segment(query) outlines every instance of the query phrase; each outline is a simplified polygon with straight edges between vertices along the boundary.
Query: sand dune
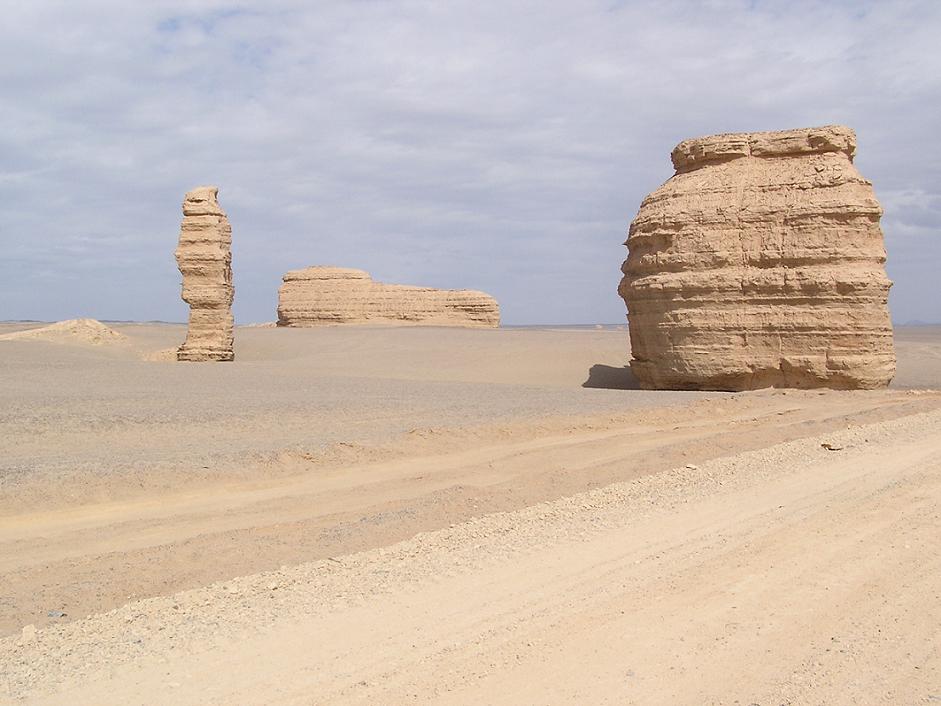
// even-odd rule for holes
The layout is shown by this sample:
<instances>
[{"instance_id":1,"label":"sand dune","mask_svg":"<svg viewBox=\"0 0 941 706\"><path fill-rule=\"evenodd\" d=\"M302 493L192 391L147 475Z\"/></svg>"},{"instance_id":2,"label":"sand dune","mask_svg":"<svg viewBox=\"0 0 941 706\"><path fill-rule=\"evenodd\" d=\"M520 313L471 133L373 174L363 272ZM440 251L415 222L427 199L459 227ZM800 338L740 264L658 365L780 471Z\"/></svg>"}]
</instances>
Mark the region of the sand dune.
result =
<instances>
[{"instance_id":1,"label":"sand dune","mask_svg":"<svg viewBox=\"0 0 941 706\"><path fill-rule=\"evenodd\" d=\"M57 322L48 325L11 332L0 335L0 340L39 340L60 343L83 343L95 345L102 345L124 341L124 336L94 319L80 318Z\"/></svg>"}]
</instances>

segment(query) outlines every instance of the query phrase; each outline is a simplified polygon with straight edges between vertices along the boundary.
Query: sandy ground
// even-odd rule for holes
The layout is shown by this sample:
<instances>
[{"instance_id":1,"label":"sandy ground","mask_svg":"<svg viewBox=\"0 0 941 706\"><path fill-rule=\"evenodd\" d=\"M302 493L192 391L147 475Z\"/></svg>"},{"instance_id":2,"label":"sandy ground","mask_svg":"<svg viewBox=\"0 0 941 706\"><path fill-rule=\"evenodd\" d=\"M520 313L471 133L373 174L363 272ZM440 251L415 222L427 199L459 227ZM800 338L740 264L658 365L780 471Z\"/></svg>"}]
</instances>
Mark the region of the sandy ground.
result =
<instances>
[{"instance_id":1,"label":"sandy ground","mask_svg":"<svg viewBox=\"0 0 941 706\"><path fill-rule=\"evenodd\" d=\"M311 330L239 328L235 363L223 365L152 362L143 359L182 341L186 330L180 326L114 326L127 337L125 345L75 346L29 341L0 341L0 451L3 461L1 510L31 505L69 504L186 484L279 472L272 458L284 453L331 454L337 444L373 445L388 442L411 430L465 427L495 422L610 412L686 402L697 397L691 393L659 394L637 391L627 397L619 390L582 388L597 367L603 384L627 384L625 331L569 331L340 328Z\"/></svg>"},{"instance_id":2,"label":"sandy ground","mask_svg":"<svg viewBox=\"0 0 941 706\"><path fill-rule=\"evenodd\" d=\"M236 364L198 365L146 360L180 340L181 327L125 325L123 343L96 347L32 341L0 342L0 635L0 695L38 703L758 703L927 703L941 699L939 672L941 405L941 378L941 329L925 327L898 331L899 373L894 390L866 393L768 391L748 394L650 393L631 389L624 330L240 329Z\"/></svg>"}]
</instances>

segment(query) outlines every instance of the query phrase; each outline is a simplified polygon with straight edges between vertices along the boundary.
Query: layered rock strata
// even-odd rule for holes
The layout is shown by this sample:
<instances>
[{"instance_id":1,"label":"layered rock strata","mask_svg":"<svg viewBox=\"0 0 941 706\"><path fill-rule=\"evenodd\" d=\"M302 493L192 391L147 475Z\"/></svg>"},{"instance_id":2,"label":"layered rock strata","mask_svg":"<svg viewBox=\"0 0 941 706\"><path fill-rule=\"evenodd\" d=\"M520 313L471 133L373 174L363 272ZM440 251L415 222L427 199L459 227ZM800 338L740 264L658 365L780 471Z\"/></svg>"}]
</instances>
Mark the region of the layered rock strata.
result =
<instances>
[{"instance_id":1,"label":"layered rock strata","mask_svg":"<svg viewBox=\"0 0 941 706\"><path fill-rule=\"evenodd\" d=\"M188 333L185 342L177 351L177 359L181 361L233 361L233 319L231 308L234 295L231 265L231 227L217 200L218 188L204 185L186 194L183 204L183 218L178 247L175 254L183 278L182 297L190 306Z\"/></svg>"},{"instance_id":2,"label":"layered rock strata","mask_svg":"<svg viewBox=\"0 0 941 706\"><path fill-rule=\"evenodd\" d=\"M330 324L367 323L386 323L476 327L498 327L500 318L498 302L483 292L468 290L442 290L424 287L386 284L373 281L367 272L355 269L315 266L286 273L279 291L278 326L307 327Z\"/></svg>"},{"instance_id":3,"label":"layered rock strata","mask_svg":"<svg viewBox=\"0 0 941 706\"><path fill-rule=\"evenodd\" d=\"M879 222L882 212L871 185L855 168L856 133L842 125L777 132L719 135L683 141L671 153L676 174L644 200L630 227L619 292L627 304L632 354L631 368L643 388L739 390L773 387L879 388L887 385L895 373L895 358L887 300L890 284L884 269L885 251Z\"/></svg>"}]
</instances>

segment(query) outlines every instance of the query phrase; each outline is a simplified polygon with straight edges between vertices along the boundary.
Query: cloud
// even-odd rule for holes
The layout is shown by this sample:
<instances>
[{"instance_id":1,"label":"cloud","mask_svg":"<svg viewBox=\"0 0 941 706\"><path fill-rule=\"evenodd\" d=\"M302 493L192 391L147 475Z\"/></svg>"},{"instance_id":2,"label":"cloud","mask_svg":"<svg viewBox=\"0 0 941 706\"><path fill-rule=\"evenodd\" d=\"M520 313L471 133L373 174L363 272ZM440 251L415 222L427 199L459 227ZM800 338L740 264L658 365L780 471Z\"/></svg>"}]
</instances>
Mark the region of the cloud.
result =
<instances>
[{"instance_id":1,"label":"cloud","mask_svg":"<svg viewBox=\"0 0 941 706\"><path fill-rule=\"evenodd\" d=\"M512 1L501 3L361 0L357 2L99 2L23 3L7 12L0 34L0 189L0 318L186 318L173 257L183 192L200 183L214 183L233 224L237 319L273 319L279 275L289 269L317 263L362 267L384 281L484 289L498 296L507 323L622 321L623 305L615 294L626 228L644 195L670 176L669 151L682 138L717 132L772 129L839 122L856 127L860 143L858 165L883 199L895 319L941 320L941 297L927 296L940 262L939 163L931 149L941 97L941 56L935 49L941 9L936 3Z\"/></svg>"}]
</instances>

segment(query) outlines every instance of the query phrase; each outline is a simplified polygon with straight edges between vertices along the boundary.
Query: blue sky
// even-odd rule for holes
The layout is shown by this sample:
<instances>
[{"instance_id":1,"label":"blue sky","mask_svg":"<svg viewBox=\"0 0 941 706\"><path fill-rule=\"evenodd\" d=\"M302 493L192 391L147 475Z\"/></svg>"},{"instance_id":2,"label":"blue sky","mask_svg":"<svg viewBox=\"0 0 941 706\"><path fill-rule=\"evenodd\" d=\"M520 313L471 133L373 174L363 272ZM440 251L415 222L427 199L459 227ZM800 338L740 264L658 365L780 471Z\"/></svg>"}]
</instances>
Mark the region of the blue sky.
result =
<instances>
[{"instance_id":1,"label":"blue sky","mask_svg":"<svg viewBox=\"0 0 941 706\"><path fill-rule=\"evenodd\" d=\"M719 132L769 130L842 122L856 129L859 141L857 164L882 201L895 321L941 321L941 164L935 139L941 106L941 2L714 2L468 1L227 2L204 0L146 3L38 0L5 8L0 41L0 318L186 319L174 257L183 192L200 184L215 184L232 223L237 321L273 320L280 277L286 270L320 263L363 268L381 281L487 290L500 300L506 324L623 322L624 308L616 292L626 230L643 197L671 175L669 152L683 138Z\"/></svg>"}]
</instances>

